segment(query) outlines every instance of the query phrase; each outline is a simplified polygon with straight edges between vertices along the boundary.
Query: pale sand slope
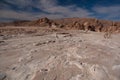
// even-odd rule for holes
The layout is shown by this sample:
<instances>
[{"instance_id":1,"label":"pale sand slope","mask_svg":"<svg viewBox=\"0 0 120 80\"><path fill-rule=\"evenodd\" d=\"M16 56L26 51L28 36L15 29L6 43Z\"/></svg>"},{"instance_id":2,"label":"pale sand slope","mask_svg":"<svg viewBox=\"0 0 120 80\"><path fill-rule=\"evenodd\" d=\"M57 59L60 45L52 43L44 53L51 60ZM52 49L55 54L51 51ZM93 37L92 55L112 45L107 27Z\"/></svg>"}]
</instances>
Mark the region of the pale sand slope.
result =
<instances>
[{"instance_id":1,"label":"pale sand slope","mask_svg":"<svg viewBox=\"0 0 120 80\"><path fill-rule=\"evenodd\" d=\"M7 78L5 79L12 80L120 80L120 34L112 35L112 38L108 39L104 39L103 34L103 33L90 32L86 34L82 31L76 31L72 30L74 31L65 31L69 33L69 34L53 32L53 33L41 36L29 35L19 35L15 37L8 39L4 40L6 42L1 42L0 45L0 70L1 72L6 74ZM3 40L1 36L0 40Z\"/></svg>"}]
</instances>

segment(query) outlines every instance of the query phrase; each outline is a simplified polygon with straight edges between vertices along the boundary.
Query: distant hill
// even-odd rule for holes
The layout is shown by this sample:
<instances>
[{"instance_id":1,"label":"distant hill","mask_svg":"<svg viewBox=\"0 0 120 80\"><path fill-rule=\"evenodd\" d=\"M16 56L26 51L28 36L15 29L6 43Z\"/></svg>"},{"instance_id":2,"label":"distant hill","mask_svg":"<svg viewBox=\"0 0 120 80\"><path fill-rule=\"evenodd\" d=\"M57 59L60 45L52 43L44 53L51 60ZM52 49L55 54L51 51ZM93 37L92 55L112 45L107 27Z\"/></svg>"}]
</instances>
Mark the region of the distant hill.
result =
<instances>
[{"instance_id":1,"label":"distant hill","mask_svg":"<svg viewBox=\"0 0 120 80\"><path fill-rule=\"evenodd\" d=\"M49 26L47 27L52 27L52 25L54 25L59 28L70 29L84 30L85 28L84 23L85 23L87 22L89 26L91 31L94 31L99 32L97 31L103 32L107 31L112 25L112 28L113 32L120 32L120 23L119 21L115 22L107 20L101 20L93 18L71 18L55 19L49 19L45 17L43 18L41 18L37 20L31 21L25 21L27 20L19 21L15 21L7 23L0 23L0 27L11 26L24 26L22 27L29 26L33 26L42 27Z\"/></svg>"}]
</instances>

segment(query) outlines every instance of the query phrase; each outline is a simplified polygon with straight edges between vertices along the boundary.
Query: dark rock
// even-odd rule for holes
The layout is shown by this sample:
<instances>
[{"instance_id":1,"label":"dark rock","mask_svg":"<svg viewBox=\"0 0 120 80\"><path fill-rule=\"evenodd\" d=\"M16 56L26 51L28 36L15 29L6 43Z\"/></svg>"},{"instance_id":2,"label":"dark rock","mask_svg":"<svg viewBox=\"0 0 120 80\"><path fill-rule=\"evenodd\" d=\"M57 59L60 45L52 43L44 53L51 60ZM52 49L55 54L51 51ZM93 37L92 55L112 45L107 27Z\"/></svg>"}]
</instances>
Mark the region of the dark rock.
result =
<instances>
[{"instance_id":1,"label":"dark rock","mask_svg":"<svg viewBox=\"0 0 120 80\"><path fill-rule=\"evenodd\" d=\"M44 72L48 71L48 69L41 69L42 72Z\"/></svg>"},{"instance_id":2,"label":"dark rock","mask_svg":"<svg viewBox=\"0 0 120 80\"><path fill-rule=\"evenodd\" d=\"M13 67L12 70L15 70L16 68L17 67Z\"/></svg>"},{"instance_id":3,"label":"dark rock","mask_svg":"<svg viewBox=\"0 0 120 80\"><path fill-rule=\"evenodd\" d=\"M0 43L4 43L6 41L0 41Z\"/></svg>"},{"instance_id":4,"label":"dark rock","mask_svg":"<svg viewBox=\"0 0 120 80\"><path fill-rule=\"evenodd\" d=\"M42 43L36 43L35 46L43 45L42 44Z\"/></svg>"},{"instance_id":5,"label":"dark rock","mask_svg":"<svg viewBox=\"0 0 120 80\"><path fill-rule=\"evenodd\" d=\"M82 42L82 40L79 40L79 42Z\"/></svg>"},{"instance_id":6,"label":"dark rock","mask_svg":"<svg viewBox=\"0 0 120 80\"><path fill-rule=\"evenodd\" d=\"M6 78L6 74L5 73L1 73L0 71L0 80L4 80Z\"/></svg>"}]
</instances>

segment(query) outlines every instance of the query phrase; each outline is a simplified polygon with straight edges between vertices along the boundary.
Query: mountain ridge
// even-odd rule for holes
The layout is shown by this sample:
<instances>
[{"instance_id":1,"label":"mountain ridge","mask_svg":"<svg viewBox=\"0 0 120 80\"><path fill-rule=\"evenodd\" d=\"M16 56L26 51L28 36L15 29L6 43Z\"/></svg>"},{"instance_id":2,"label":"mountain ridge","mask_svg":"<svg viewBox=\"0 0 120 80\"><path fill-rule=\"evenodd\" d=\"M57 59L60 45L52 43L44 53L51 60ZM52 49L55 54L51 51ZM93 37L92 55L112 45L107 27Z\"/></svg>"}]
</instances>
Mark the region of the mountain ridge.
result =
<instances>
[{"instance_id":1,"label":"mountain ridge","mask_svg":"<svg viewBox=\"0 0 120 80\"><path fill-rule=\"evenodd\" d=\"M78 17L70 18L54 19L49 19L46 17L41 18L36 20L28 21L27 20L15 21L7 23L0 23L0 27L9 26L32 26L43 27L47 26L48 27L52 27L54 24L54 28L56 26L58 28L70 29L81 30L85 30L86 28L87 25L87 27L90 31L101 32L107 32L110 27L112 28L112 30L111 28L112 32L120 32L120 22L118 21L102 20L94 18L76 18ZM87 23L87 24L85 27L85 23Z\"/></svg>"}]
</instances>

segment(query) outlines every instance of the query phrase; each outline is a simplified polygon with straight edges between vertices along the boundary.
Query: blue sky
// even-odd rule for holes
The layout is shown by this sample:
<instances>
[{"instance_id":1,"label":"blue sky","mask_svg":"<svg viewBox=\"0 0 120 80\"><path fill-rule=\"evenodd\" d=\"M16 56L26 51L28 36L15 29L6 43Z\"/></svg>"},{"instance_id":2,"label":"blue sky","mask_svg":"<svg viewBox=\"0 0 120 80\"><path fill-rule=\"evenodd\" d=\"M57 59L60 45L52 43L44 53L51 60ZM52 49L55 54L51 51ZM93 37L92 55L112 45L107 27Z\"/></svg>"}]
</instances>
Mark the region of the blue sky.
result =
<instances>
[{"instance_id":1,"label":"blue sky","mask_svg":"<svg viewBox=\"0 0 120 80\"><path fill-rule=\"evenodd\" d=\"M77 17L81 17L96 18L110 20L120 21L120 0L0 0L0 21L4 21L21 20L32 20L37 19L42 17L46 17L54 19L57 18Z\"/></svg>"}]
</instances>

